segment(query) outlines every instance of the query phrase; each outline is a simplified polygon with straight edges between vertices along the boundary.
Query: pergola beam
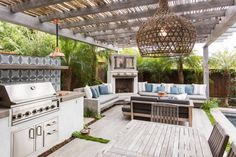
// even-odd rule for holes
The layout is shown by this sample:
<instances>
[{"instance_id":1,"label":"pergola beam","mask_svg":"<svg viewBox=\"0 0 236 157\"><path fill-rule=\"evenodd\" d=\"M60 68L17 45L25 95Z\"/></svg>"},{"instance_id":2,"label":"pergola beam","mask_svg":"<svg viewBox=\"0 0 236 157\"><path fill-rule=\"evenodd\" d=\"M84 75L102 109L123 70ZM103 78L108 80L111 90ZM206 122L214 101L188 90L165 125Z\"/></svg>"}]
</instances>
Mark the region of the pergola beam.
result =
<instances>
[{"instance_id":1,"label":"pergola beam","mask_svg":"<svg viewBox=\"0 0 236 157\"><path fill-rule=\"evenodd\" d=\"M153 14L157 11L155 10L148 10L150 11L146 11L139 13L132 13L121 15L114 16L101 18L96 18L92 20L87 20L78 22L64 23L60 25L60 28L65 28L80 27L88 25L92 25L96 24L113 22L120 21L124 21L133 19L146 18L147 18L154 15ZM194 20L201 19L207 19L213 17L221 17L225 15L225 11L224 10L210 11L198 13L190 14L181 15L189 19L196 19Z\"/></svg>"},{"instance_id":2,"label":"pergola beam","mask_svg":"<svg viewBox=\"0 0 236 157\"><path fill-rule=\"evenodd\" d=\"M23 13L12 13L9 8L2 6L0 6L0 20L8 22L15 24L20 25L33 29L41 31L52 34L54 34L56 33L54 24L48 22L42 23L39 22L38 18L33 17L29 15L27 15ZM111 45L103 44L98 41L97 41L90 37L85 37L84 35L78 34L75 35L72 30L66 29L61 29L63 30L59 30L59 35L65 37L75 40L87 43L101 47L113 50L118 50Z\"/></svg>"},{"instance_id":3,"label":"pergola beam","mask_svg":"<svg viewBox=\"0 0 236 157\"><path fill-rule=\"evenodd\" d=\"M39 18L41 22L47 22L52 20L56 18L61 19L72 18L70 17L84 16L88 15L101 13L106 12L110 12L112 11L124 9L131 8L148 5L157 4L159 0L138 0L140 1L134 0L125 0L127 1L122 1L114 2L110 4L105 4L93 7L84 8L72 10L70 11L66 11L62 13L56 12L58 13L53 13L48 15L42 16ZM233 1L231 0L212 0L212 1L192 3L182 4L174 6L171 6L171 10L175 12L193 11L194 10L204 9L226 6L233 5Z\"/></svg>"},{"instance_id":4,"label":"pergola beam","mask_svg":"<svg viewBox=\"0 0 236 157\"><path fill-rule=\"evenodd\" d=\"M87 15L100 13L117 10L130 8L138 6L141 6L155 4L157 3L157 0L139 0L141 1L133 0L128 0L124 1L121 1L115 2L108 4L99 5L99 6L85 8L77 9L70 11L66 11L63 13L54 13L44 16L42 16L39 18L41 22L46 22L56 18L61 19L70 18L72 17L83 16Z\"/></svg>"},{"instance_id":5,"label":"pergola beam","mask_svg":"<svg viewBox=\"0 0 236 157\"><path fill-rule=\"evenodd\" d=\"M133 32L137 32L139 28L137 25L136 27L123 29L116 30L118 29L113 30L99 31L91 33L89 33L89 36L93 36L91 37L96 36L108 35L117 34L126 33ZM209 20L207 21L202 21L196 22L195 21L194 26L198 28L201 27L208 27L213 28L218 22L218 20Z\"/></svg>"},{"instance_id":6,"label":"pergola beam","mask_svg":"<svg viewBox=\"0 0 236 157\"><path fill-rule=\"evenodd\" d=\"M29 1L20 2L16 4L11 6L11 11L14 12L22 12L28 10L42 7L46 7L47 6L56 4L70 1L72 0L27 0Z\"/></svg>"},{"instance_id":7,"label":"pergola beam","mask_svg":"<svg viewBox=\"0 0 236 157\"><path fill-rule=\"evenodd\" d=\"M136 33L138 32L134 31L130 31L128 32L114 32L114 33L109 35L105 35L95 36L94 38L98 40L103 40L105 41L114 40L114 41L119 38L127 38L131 39L136 38ZM197 30L197 34L200 35L207 35L211 33L211 28L207 27L205 27L205 29L200 28L198 29Z\"/></svg>"},{"instance_id":8,"label":"pergola beam","mask_svg":"<svg viewBox=\"0 0 236 157\"><path fill-rule=\"evenodd\" d=\"M216 25L215 29L213 30L211 34L208 38L206 43L205 46L206 47L210 45L212 43L225 32L236 22L236 6L233 6L228 9L227 10L225 14L225 17L220 24Z\"/></svg>"}]
</instances>

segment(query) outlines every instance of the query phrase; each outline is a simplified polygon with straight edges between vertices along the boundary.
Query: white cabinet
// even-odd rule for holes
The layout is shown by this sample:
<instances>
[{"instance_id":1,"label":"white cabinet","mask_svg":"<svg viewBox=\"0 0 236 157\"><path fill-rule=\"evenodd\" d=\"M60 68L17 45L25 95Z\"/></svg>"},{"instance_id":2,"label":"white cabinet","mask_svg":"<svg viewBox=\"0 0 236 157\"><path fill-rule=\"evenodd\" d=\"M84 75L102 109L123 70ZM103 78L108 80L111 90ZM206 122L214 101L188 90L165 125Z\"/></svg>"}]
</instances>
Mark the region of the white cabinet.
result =
<instances>
[{"instance_id":1,"label":"white cabinet","mask_svg":"<svg viewBox=\"0 0 236 157\"><path fill-rule=\"evenodd\" d=\"M10 145L11 137L9 123L9 118L7 117L5 118L0 118L0 156L3 157L10 157Z\"/></svg>"},{"instance_id":2,"label":"white cabinet","mask_svg":"<svg viewBox=\"0 0 236 157\"><path fill-rule=\"evenodd\" d=\"M31 127L14 133L13 136L13 141L14 141L13 145L13 149L14 157L24 157L29 155L33 153L35 149L35 128L33 127Z\"/></svg>"},{"instance_id":3,"label":"white cabinet","mask_svg":"<svg viewBox=\"0 0 236 157\"><path fill-rule=\"evenodd\" d=\"M13 157L25 157L31 155L36 152L41 150L45 147L50 147L57 143L58 141L58 118L53 118L53 119L34 125L31 127L23 129L19 131L13 132L13 150L12 148L13 153Z\"/></svg>"},{"instance_id":4,"label":"white cabinet","mask_svg":"<svg viewBox=\"0 0 236 157\"><path fill-rule=\"evenodd\" d=\"M84 109L83 104L83 97L79 97L81 98L78 98L63 102L62 101L60 105L59 118L59 141L61 142L65 140L66 139L70 138L73 132L82 129L84 124L84 120L83 109Z\"/></svg>"}]
</instances>

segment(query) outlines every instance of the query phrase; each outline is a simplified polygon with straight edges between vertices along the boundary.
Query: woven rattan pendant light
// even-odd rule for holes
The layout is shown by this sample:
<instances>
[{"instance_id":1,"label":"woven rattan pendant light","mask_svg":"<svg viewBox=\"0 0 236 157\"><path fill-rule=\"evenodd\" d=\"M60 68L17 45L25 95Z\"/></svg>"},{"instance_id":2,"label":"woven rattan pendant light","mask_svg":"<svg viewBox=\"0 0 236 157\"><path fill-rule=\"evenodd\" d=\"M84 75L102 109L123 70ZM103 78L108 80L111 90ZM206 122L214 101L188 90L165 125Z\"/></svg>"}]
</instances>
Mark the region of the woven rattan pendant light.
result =
<instances>
[{"instance_id":1,"label":"woven rattan pendant light","mask_svg":"<svg viewBox=\"0 0 236 157\"><path fill-rule=\"evenodd\" d=\"M178 56L182 56L190 54L196 41L196 29L190 21L185 18L180 16L174 15L174 13L170 12L168 5L168 0L159 0L159 8L152 18L149 19L141 25L137 33L137 44L142 57L164 57L171 56L169 57Z\"/></svg>"}]
</instances>

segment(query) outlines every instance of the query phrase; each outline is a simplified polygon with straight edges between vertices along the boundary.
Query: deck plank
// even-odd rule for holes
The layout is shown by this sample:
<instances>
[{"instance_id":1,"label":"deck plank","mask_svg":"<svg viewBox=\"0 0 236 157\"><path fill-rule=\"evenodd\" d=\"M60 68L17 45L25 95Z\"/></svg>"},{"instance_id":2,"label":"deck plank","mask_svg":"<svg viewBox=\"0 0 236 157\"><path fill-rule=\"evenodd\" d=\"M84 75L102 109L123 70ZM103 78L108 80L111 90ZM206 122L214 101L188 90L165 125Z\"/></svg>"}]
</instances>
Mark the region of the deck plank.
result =
<instances>
[{"instance_id":1,"label":"deck plank","mask_svg":"<svg viewBox=\"0 0 236 157\"><path fill-rule=\"evenodd\" d=\"M122 115L121 109L121 105L112 108L108 110L104 113L105 117L90 126L91 128L91 135L93 136L105 138L111 140L110 144L111 143L115 142L121 138L118 137L122 135L124 130L126 131L126 126L130 121L130 119L126 118ZM67 144L49 156L50 157L95 157L105 149L107 149L109 144L102 144L95 142L87 141L79 139L76 139L71 142ZM208 138L210 134L212 127L205 113L201 109L197 109L193 108L193 128L199 129L200 133L205 135L204 136ZM155 127L155 136L153 135L150 139L147 146L145 147L144 152L146 154L154 154L159 139L163 132L163 128ZM175 143L173 145L173 149L178 146L175 139ZM178 134L178 129L176 129L174 134ZM172 154L173 157L177 157L177 154ZM138 131L138 126L137 128L132 128ZM123 157L125 156L120 155ZM177 136L174 137L177 138Z\"/></svg>"},{"instance_id":2,"label":"deck plank","mask_svg":"<svg viewBox=\"0 0 236 157\"><path fill-rule=\"evenodd\" d=\"M127 125L131 126L136 123L136 124L141 126L139 131L134 130L133 132L124 132L124 135L119 138L124 141L128 134L133 136L136 135L133 141L128 141L128 148L126 142L124 146L119 146L119 149L116 145L115 142L112 147L108 149L108 152L116 153L123 156L128 157L137 157L141 156L146 157L152 156L161 157L173 156L184 157L190 157L194 156L199 157L210 157L212 156L210 148L206 139L203 134L202 136L197 129L192 128L183 126L164 124L153 122L148 122L133 120L129 123L133 124L131 125L129 124ZM159 134L155 137L159 137L156 143L148 139L153 135L150 135L156 133L154 130L158 125L159 131L162 127L162 131L156 132ZM147 142L151 142L153 147L152 148L153 152L144 152L144 148L149 145Z\"/></svg>"}]
</instances>

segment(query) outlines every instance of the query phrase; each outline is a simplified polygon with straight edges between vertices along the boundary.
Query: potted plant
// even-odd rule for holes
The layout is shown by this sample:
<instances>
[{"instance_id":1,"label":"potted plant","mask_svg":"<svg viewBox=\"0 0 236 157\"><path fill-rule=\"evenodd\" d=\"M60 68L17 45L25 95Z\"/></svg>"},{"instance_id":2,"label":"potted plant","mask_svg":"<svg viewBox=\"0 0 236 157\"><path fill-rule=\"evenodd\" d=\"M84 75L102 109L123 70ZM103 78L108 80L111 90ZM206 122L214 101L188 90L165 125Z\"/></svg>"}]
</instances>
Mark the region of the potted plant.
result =
<instances>
[{"instance_id":1,"label":"potted plant","mask_svg":"<svg viewBox=\"0 0 236 157\"><path fill-rule=\"evenodd\" d=\"M89 135L90 133L90 129L92 128L90 128L86 125L84 125L84 128L79 132L83 135Z\"/></svg>"}]
</instances>

